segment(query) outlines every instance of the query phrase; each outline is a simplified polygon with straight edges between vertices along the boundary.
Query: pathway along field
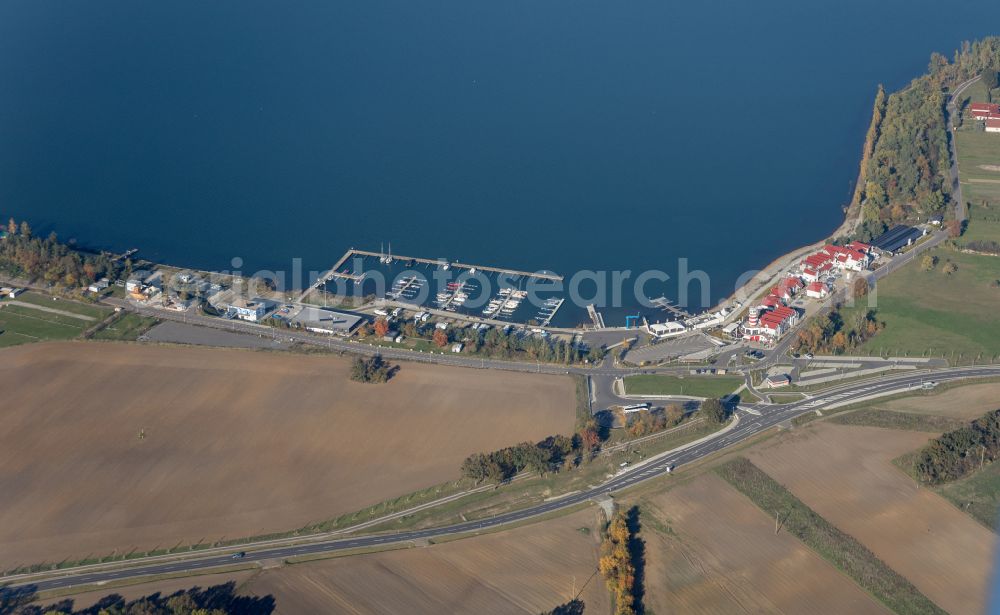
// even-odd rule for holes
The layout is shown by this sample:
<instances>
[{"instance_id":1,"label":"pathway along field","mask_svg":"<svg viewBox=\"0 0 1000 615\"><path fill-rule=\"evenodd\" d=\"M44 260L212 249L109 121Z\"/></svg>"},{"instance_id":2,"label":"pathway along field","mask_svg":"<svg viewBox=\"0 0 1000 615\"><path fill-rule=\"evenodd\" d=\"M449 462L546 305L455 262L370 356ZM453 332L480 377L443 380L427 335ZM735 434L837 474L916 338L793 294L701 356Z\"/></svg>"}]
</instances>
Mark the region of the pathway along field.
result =
<instances>
[{"instance_id":1,"label":"pathway along field","mask_svg":"<svg viewBox=\"0 0 1000 615\"><path fill-rule=\"evenodd\" d=\"M889 566L912 582L924 595L953 615L980 613L985 609L996 536L932 491L920 487L890 462L893 458L923 446L932 434L898 430L837 425L829 422L815 423L748 451L747 457L830 523L860 541Z\"/></svg>"},{"instance_id":2,"label":"pathway along field","mask_svg":"<svg viewBox=\"0 0 1000 615\"><path fill-rule=\"evenodd\" d=\"M29 345L0 351L0 389L3 393L3 429L0 433L0 567L165 547L286 530L367 507L380 501L458 477L459 464L469 453L573 431L575 412L574 383L568 378L406 363L388 385L361 385L348 380L349 362L344 358L228 350L78 342Z\"/></svg>"},{"instance_id":3,"label":"pathway along field","mask_svg":"<svg viewBox=\"0 0 1000 615\"><path fill-rule=\"evenodd\" d=\"M597 506L576 513L503 532L433 546L305 563L264 571L239 592L243 594L275 596L278 614L345 612L349 613L472 614L540 613L569 600L574 587L586 605L586 613L610 613L610 600L604 581L597 572L603 517Z\"/></svg>"},{"instance_id":4,"label":"pathway along field","mask_svg":"<svg viewBox=\"0 0 1000 615\"><path fill-rule=\"evenodd\" d=\"M641 536L646 542L645 605L651 612L704 614L723 613L809 613L818 615L884 613L890 612L825 560L787 532L774 533L774 519L758 509L752 502L714 474L703 474L688 484L661 493L640 504L642 528Z\"/></svg>"}]
</instances>

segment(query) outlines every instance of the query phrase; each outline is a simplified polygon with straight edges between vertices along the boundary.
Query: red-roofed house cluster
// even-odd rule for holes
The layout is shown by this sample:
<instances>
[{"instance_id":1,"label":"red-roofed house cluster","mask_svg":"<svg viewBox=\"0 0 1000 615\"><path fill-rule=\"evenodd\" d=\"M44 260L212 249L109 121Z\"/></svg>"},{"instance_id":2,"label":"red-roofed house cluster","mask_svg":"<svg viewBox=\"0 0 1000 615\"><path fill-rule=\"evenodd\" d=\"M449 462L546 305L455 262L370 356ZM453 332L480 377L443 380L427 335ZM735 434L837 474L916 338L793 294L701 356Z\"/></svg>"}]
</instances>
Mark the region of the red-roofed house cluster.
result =
<instances>
[{"instance_id":1,"label":"red-roofed house cluster","mask_svg":"<svg viewBox=\"0 0 1000 615\"><path fill-rule=\"evenodd\" d=\"M872 259L870 246L858 241L854 241L844 246L827 245L820 251L809 256L801 263L801 270L802 278L805 282L810 283L820 280L822 276L835 268L856 271L861 271L867 269L871 263Z\"/></svg>"},{"instance_id":2,"label":"red-roofed house cluster","mask_svg":"<svg viewBox=\"0 0 1000 615\"><path fill-rule=\"evenodd\" d=\"M771 308L762 307L754 306L749 308L748 317L743 329L743 338L751 341L768 342L776 340L798 323L799 313L796 309L782 305L777 305ZM774 296L769 295L762 304L769 302Z\"/></svg>"},{"instance_id":3,"label":"red-roofed house cluster","mask_svg":"<svg viewBox=\"0 0 1000 615\"><path fill-rule=\"evenodd\" d=\"M985 121L985 130L988 132L1000 132L1000 105L992 103L971 103L969 109L970 115L976 120Z\"/></svg>"},{"instance_id":4,"label":"red-roofed house cluster","mask_svg":"<svg viewBox=\"0 0 1000 615\"><path fill-rule=\"evenodd\" d=\"M743 326L743 338L751 341L770 342L776 340L797 324L801 314L795 309L787 305L797 293L804 291L807 297L821 299L828 295L829 287L823 279L834 269L860 271L868 269L872 261L871 246L855 241L843 246L827 245L821 250L808 256L801 264L799 274L787 276L771 289L758 305L749 308L748 317Z\"/></svg>"}]
</instances>

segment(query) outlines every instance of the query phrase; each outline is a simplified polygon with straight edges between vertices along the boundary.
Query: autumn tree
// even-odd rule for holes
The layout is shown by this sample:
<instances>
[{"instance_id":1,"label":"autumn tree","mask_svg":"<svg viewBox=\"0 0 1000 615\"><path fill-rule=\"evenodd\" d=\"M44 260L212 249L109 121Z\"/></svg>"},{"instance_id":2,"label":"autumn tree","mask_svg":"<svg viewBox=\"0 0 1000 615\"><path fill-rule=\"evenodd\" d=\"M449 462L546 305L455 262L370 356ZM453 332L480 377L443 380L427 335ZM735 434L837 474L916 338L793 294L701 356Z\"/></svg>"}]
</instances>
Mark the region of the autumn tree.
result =
<instances>
[{"instance_id":1,"label":"autumn tree","mask_svg":"<svg viewBox=\"0 0 1000 615\"><path fill-rule=\"evenodd\" d=\"M953 274L958 271L958 266L954 262L949 260L949 261L945 263L942 269L942 272L949 276Z\"/></svg>"},{"instance_id":2,"label":"autumn tree","mask_svg":"<svg viewBox=\"0 0 1000 615\"><path fill-rule=\"evenodd\" d=\"M590 452L596 450L599 446L601 442L601 432L597 423L594 419L590 419L584 427L579 433L581 444L585 451Z\"/></svg>"},{"instance_id":3,"label":"autumn tree","mask_svg":"<svg viewBox=\"0 0 1000 615\"><path fill-rule=\"evenodd\" d=\"M672 426L676 425L682 421L685 414L683 407L677 404L669 404L665 409L665 416L668 425Z\"/></svg>"},{"instance_id":4,"label":"autumn tree","mask_svg":"<svg viewBox=\"0 0 1000 615\"><path fill-rule=\"evenodd\" d=\"M858 299L867 295L869 291L868 281L863 277L859 277L854 283L852 289L853 298Z\"/></svg>"},{"instance_id":5,"label":"autumn tree","mask_svg":"<svg viewBox=\"0 0 1000 615\"><path fill-rule=\"evenodd\" d=\"M389 329L389 324L386 318L378 318L374 324L374 330L375 334L379 337L384 337L388 333Z\"/></svg>"},{"instance_id":6,"label":"autumn tree","mask_svg":"<svg viewBox=\"0 0 1000 615\"><path fill-rule=\"evenodd\" d=\"M441 348L445 347L448 343L448 338L447 334L444 330L440 329L436 329L433 335L432 341L437 347Z\"/></svg>"},{"instance_id":7,"label":"autumn tree","mask_svg":"<svg viewBox=\"0 0 1000 615\"><path fill-rule=\"evenodd\" d=\"M846 350L848 341L847 336L843 330L841 330L834 334L834 335L831 339L830 344L835 353L841 354Z\"/></svg>"},{"instance_id":8,"label":"autumn tree","mask_svg":"<svg viewBox=\"0 0 1000 615\"><path fill-rule=\"evenodd\" d=\"M956 220L949 220L946 225L948 233L949 238L956 238L961 236L963 230L961 221Z\"/></svg>"},{"instance_id":9,"label":"autumn tree","mask_svg":"<svg viewBox=\"0 0 1000 615\"><path fill-rule=\"evenodd\" d=\"M933 270L937 263L937 257L929 254L925 254L921 259L920 263L920 267L922 271L929 271Z\"/></svg>"}]
</instances>

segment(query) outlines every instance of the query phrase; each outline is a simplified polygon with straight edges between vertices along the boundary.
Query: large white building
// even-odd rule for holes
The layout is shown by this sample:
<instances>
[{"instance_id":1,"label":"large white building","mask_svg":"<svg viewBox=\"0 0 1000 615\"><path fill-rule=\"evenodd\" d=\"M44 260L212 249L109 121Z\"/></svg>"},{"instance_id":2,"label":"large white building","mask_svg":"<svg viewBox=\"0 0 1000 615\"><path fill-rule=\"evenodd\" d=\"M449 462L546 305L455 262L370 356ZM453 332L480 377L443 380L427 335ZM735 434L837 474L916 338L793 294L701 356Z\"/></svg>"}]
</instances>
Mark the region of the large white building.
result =
<instances>
[{"instance_id":1,"label":"large white building","mask_svg":"<svg viewBox=\"0 0 1000 615\"><path fill-rule=\"evenodd\" d=\"M647 332L651 335L657 338L664 338L677 336L682 334L686 331L686 327L682 323L676 322L669 322L665 323L658 323L647 325Z\"/></svg>"},{"instance_id":2,"label":"large white building","mask_svg":"<svg viewBox=\"0 0 1000 615\"><path fill-rule=\"evenodd\" d=\"M229 304L227 310L231 316L252 322L256 322L263 319L268 310L268 304L261 299L246 300L242 298L238 298Z\"/></svg>"}]
</instances>

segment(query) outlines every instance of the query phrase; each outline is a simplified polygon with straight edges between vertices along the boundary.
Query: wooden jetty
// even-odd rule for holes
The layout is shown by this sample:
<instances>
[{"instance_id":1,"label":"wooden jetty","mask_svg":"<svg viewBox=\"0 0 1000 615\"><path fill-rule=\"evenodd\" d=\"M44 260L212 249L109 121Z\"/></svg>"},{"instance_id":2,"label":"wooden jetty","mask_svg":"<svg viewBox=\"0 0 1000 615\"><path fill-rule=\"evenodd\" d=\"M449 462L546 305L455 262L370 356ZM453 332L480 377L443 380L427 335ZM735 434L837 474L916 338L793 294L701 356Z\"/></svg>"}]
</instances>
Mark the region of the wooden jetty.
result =
<instances>
[{"instance_id":1,"label":"wooden jetty","mask_svg":"<svg viewBox=\"0 0 1000 615\"><path fill-rule=\"evenodd\" d=\"M649 300L652 304L664 310L672 313L681 318L685 319L693 317L690 313L673 304L673 302L665 297L660 297L660 298Z\"/></svg>"}]
</instances>

